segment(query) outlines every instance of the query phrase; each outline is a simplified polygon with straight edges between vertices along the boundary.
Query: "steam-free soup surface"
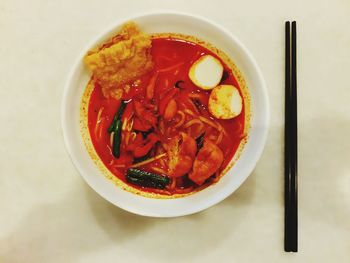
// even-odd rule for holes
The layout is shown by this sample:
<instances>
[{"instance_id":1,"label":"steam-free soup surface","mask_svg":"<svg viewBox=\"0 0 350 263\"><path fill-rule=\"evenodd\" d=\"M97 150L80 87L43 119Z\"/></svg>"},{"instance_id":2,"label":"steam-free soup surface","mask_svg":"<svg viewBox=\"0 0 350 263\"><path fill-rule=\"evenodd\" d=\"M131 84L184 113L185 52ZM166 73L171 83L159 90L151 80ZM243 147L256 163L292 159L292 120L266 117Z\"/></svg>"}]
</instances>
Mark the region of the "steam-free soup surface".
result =
<instances>
[{"instance_id":1,"label":"steam-free soup surface","mask_svg":"<svg viewBox=\"0 0 350 263\"><path fill-rule=\"evenodd\" d=\"M233 157L244 135L245 115L244 104L241 114L233 119L223 120L214 118L208 110L208 103L210 90L203 90L193 84L188 75L189 69L194 62L204 55L210 55L219 59L225 69L220 84L227 84L234 85L242 95L239 85L232 72L224 62L212 52L198 44L175 38L153 38L151 53L154 65L152 70L127 86L126 91L121 99L107 98L102 94L101 88L96 82L90 98L88 110L88 125L93 145L98 155L108 169L118 178L133 187L146 192L152 192L168 195L188 193L202 189L219 180L221 173ZM133 168L170 178L165 187L144 187L126 180L127 170ZM119 158L113 154L113 133L107 132L116 113L123 102L126 106L121 117L122 128ZM204 174L214 172L213 174Z\"/></svg>"}]
</instances>

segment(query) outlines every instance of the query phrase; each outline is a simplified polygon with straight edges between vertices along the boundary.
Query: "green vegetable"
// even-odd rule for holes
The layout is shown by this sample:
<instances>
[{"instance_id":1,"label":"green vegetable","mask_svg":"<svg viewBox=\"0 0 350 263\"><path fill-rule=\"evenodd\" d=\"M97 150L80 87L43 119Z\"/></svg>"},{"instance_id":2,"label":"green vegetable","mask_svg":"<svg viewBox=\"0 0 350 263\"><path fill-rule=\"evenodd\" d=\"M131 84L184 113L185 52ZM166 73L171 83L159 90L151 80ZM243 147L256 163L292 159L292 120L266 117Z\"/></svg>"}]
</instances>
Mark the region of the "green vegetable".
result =
<instances>
[{"instance_id":1,"label":"green vegetable","mask_svg":"<svg viewBox=\"0 0 350 263\"><path fill-rule=\"evenodd\" d=\"M162 189L164 189L170 182L170 181L169 177L164 176L141 170L133 168L129 168L127 171L126 179L129 183L144 187Z\"/></svg>"},{"instance_id":2,"label":"green vegetable","mask_svg":"<svg viewBox=\"0 0 350 263\"><path fill-rule=\"evenodd\" d=\"M113 120L109 128L108 129L108 133L110 133L114 131L115 131L116 127L116 124L118 119L121 120L121 118L127 104L123 99L121 102L121 104L113 119Z\"/></svg>"},{"instance_id":3,"label":"green vegetable","mask_svg":"<svg viewBox=\"0 0 350 263\"><path fill-rule=\"evenodd\" d=\"M109 128L108 129L108 133L110 133L114 132L113 136L113 140L112 151L114 157L119 158L120 156L120 149L121 139L122 123L121 118L127 104L126 102L122 100L119 108L115 115L111 124Z\"/></svg>"},{"instance_id":4,"label":"green vegetable","mask_svg":"<svg viewBox=\"0 0 350 263\"><path fill-rule=\"evenodd\" d=\"M115 157L119 158L120 156L120 151L121 137L122 125L122 121L119 119L117 119L114 131L113 137L113 141L112 152Z\"/></svg>"}]
</instances>

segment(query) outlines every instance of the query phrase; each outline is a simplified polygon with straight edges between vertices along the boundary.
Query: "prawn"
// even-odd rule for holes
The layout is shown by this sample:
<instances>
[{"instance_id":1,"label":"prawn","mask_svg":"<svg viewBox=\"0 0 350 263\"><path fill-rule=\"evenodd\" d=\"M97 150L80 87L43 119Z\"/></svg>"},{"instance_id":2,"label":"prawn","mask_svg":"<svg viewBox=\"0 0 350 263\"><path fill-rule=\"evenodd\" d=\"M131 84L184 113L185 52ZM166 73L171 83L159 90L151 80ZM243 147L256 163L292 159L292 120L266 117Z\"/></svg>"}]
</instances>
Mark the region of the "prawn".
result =
<instances>
[{"instance_id":1,"label":"prawn","mask_svg":"<svg viewBox=\"0 0 350 263\"><path fill-rule=\"evenodd\" d=\"M224 156L222 151L217 145L213 143L209 140L205 140L203 147L199 151L195 159L193 164L193 168L190 174L189 173L189 178L198 185L202 185L206 180L216 172L217 172L223 162Z\"/></svg>"},{"instance_id":2,"label":"prawn","mask_svg":"<svg viewBox=\"0 0 350 263\"><path fill-rule=\"evenodd\" d=\"M195 158L197 147L195 140L190 136L184 133L181 133L180 136L175 136L169 144L168 150L169 162L169 175L172 177L179 177L184 175L190 171L192 167Z\"/></svg>"}]
</instances>

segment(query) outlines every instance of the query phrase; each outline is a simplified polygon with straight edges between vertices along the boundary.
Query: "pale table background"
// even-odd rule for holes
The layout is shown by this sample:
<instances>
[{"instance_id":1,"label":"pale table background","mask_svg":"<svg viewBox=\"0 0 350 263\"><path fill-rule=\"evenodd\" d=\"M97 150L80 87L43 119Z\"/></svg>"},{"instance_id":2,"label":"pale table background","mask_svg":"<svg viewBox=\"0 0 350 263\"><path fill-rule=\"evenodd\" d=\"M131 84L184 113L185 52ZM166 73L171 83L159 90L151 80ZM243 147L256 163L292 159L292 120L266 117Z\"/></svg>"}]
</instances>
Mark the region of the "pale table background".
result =
<instances>
[{"instance_id":1,"label":"pale table background","mask_svg":"<svg viewBox=\"0 0 350 263\"><path fill-rule=\"evenodd\" d=\"M0 198L0 262L174 262L350 262L350 73L350 0L284 1L278 0L250 1L168 0L138 1L134 0L120 1L83 0L77 1L21 0L0 0L0 7ZM65 80L74 60L85 44L118 19L138 12L153 11L159 8L193 13L207 17L228 28L251 50L261 68L266 79L271 105L271 127L265 151L254 172L238 191L221 203L199 214L175 219L159 219L145 218L122 211L105 201L85 184L71 163L64 146L60 126L60 104ZM299 172L300 176L299 207L300 238L298 255L283 253L283 172L284 52L284 22L287 18L298 21L299 71Z\"/></svg>"}]
</instances>

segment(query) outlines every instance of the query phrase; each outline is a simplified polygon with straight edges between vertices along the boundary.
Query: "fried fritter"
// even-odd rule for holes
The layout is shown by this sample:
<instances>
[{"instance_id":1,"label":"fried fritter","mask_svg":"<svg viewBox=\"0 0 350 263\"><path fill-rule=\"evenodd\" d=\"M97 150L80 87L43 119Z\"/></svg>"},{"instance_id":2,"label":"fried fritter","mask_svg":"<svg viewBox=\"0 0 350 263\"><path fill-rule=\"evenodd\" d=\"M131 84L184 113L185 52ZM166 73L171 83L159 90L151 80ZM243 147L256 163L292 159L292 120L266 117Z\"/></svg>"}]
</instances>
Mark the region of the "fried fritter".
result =
<instances>
[{"instance_id":1,"label":"fried fritter","mask_svg":"<svg viewBox=\"0 0 350 263\"><path fill-rule=\"evenodd\" d=\"M153 65L151 54L151 37L141 32L137 25L133 22L129 22L124 24L120 32L114 37L95 51L91 51L85 56L84 61L93 73L93 78L102 88L103 95L108 98L112 97L113 98L120 99L125 91L125 85L135 80L152 69Z\"/></svg>"}]
</instances>

